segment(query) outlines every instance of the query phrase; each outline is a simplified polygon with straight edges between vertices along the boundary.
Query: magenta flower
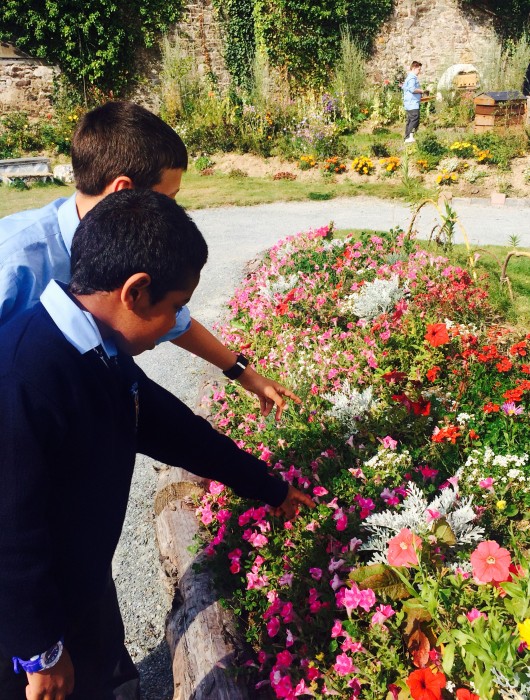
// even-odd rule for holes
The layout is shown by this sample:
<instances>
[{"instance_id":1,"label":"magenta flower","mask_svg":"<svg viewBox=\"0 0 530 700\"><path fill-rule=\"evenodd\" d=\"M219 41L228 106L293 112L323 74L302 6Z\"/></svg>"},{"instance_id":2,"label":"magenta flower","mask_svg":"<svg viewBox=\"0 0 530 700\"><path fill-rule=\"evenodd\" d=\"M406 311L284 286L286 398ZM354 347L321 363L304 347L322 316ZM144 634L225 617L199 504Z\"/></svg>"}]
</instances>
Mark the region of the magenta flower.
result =
<instances>
[{"instance_id":1,"label":"magenta flower","mask_svg":"<svg viewBox=\"0 0 530 700\"><path fill-rule=\"evenodd\" d=\"M331 633L331 638L335 638L344 634L344 629L343 631L342 623L340 620L336 619L332 628Z\"/></svg>"},{"instance_id":2,"label":"magenta flower","mask_svg":"<svg viewBox=\"0 0 530 700\"><path fill-rule=\"evenodd\" d=\"M318 497L323 496L329 493L328 490L321 486L318 486L313 489L313 494Z\"/></svg>"},{"instance_id":3,"label":"magenta flower","mask_svg":"<svg viewBox=\"0 0 530 700\"><path fill-rule=\"evenodd\" d=\"M484 489L492 490L493 485L495 480L491 477L486 477L488 478L482 479L479 483L479 487L483 488Z\"/></svg>"},{"instance_id":4,"label":"magenta flower","mask_svg":"<svg viewBox=\"0 0 530 700\"><path fill-rule=\"evenodd\" d=\"M309 572L311 576L314 580L318 581L321 579L322 575L322 571L320 568L314 567L309 569Z\"/></svg>"},{"instance_id":5,"label":"magenta flower","mask_svg":"<svg viewBox=\"0 0 530 700\"><path fill-rule=\"evenodd\" d=\"M482 618L487 619L487 615L476 608L473 608L470 612L466 614L467 620L471 623L478 619L482 617Z\"/></svg>"},{"instance_id":6,"label":"magenta flower","mask_svg":"<svg viewBox=\"0 0 530 700\"><path fill-rule=\"evenodd\" d=\"M385 621L396 613L390 605L379 605L376 610L371 619L371 625L379 624L383 625Z\"/></svg>"},{"instance_id":7,"label":"magenta flower","mask_svg":"<svg viewBox=\"0 0 530 700\"><path fill-rule=\"evenodd\" d=\"M355 671L355 667L351 658L344 653L342 653L336 657L336 661L334 665L334 668L338 675L343 676L349 675Z\"/></svg>"},{"instance_id":8,"label":"magenta flower","mask_svg":"<svg viewBox=\"0 0 530 700\"><path fill-rule=\"evenodd\" d=\"M277 635L280 629L280 620L274 616L267 622L266 626L269 637L273 637Z\"/></svg>"},{"instance_id":9,"label":"magenta flower","mask_svg":"<svg viewBox=\"0 0 530 700\"><path fill-rule=\"evenodd\" d=\"M391 436L387 436L381 440L381 442L384 448L392 450L395 450L398 444L396 440L394 440Z\"/></svg>"},{"instance_id":10,"label":"magenta flower","mask_svg":"<svg viewBox=\"0 0 530 700\"><path fill-rule=\"evenodd\" d=\"M518 406L512 401L506 402L501 407L504 413L509 416L518 415L523 414L524 410L523 406L520 405Z\"/></svg>"}]
</instances>

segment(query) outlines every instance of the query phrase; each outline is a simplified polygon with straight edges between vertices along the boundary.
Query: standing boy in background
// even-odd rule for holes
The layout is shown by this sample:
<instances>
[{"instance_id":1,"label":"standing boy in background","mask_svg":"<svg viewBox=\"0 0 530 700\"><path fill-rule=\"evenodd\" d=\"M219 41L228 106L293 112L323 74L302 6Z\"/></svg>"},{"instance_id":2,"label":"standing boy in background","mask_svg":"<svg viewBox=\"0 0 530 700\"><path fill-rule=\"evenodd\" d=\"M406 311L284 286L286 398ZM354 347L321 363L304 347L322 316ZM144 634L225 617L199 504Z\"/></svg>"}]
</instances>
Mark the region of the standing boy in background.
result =
<instances>
[{"instance_id":1,"label":"standing boy in background","mask_svg":"<svg viewBox=\"0 0 530 700\"><path fill-rule=\"evenodd\" d=\"M423 91L420 86L418 77L422 68L422 64L417 61L413 61L410 67L410 71L405 80L402 87L403 91L403 100L406 113L405 143L411 143L415 142L414 134L418 129L420 118L420 104Z\"/></svg>"}]
</instances>

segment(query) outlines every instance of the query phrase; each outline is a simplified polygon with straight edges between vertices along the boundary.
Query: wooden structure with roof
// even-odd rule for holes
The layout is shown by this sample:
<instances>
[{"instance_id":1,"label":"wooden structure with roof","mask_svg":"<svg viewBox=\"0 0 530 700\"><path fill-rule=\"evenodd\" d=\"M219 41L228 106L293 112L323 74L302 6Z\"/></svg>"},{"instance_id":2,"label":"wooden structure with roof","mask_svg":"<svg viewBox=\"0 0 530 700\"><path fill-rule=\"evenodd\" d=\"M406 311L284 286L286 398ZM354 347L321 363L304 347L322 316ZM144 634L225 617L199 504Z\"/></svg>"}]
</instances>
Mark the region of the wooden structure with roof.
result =
<instances>
[{"instance_id":1,"label":"wooden structure with roof","mask_svg":"<svg viewBox=\"0 0 530 700\"><path fill-rule=\"evenodd\" d=\"M475 133L493 130L501 130L514 127L524 127L526 122L527 108L527 101L525 96L518 91L493 91L479 94L474 98L475 110Z\"/></svg>"}]
</instances>

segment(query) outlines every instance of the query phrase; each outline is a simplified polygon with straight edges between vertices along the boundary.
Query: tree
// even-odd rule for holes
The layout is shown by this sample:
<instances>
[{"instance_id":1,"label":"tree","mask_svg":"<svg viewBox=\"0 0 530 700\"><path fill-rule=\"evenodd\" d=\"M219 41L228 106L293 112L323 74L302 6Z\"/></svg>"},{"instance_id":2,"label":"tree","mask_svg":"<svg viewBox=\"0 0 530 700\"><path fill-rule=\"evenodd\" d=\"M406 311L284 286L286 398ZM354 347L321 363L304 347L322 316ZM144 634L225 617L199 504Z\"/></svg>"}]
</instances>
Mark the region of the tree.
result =
<instances>
[{"instance_id":1,"label":"tree","mask_svg":"<svg viewBox=\"0 0 530 700\"><path fill-rule=\"evenodd\" d=\"M158 33L166 31L171 23L177 20L181 12L182 0L170 2L165 0L53 0L1 0L0 5L0 39L11 41L28 53L58 66L71 84L79 88L91 85L104 91L125 91L136 79L133 68L137 50L144 47L153 47Z\"/></svg>"}]
</instances>

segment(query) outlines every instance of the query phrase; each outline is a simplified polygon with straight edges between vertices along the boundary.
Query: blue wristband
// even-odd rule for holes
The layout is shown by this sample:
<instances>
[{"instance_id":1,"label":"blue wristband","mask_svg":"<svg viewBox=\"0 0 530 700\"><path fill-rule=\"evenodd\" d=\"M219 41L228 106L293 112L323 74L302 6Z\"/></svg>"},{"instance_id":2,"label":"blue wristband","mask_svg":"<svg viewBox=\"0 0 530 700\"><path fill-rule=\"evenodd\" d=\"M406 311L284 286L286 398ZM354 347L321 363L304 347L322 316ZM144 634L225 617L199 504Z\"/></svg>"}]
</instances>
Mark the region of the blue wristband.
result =
<instances>
[{"instance_id":1,"label":"blue wristband","mask_svg":"<svg viewBox=\"0 0 530 700\"><path fill-rule=\"evenodd\" d=\"M18 657L12 657L15 673L20 674L23 670L27 673L36 673L53 667L60 659L63 649L63 639L62 639L45 652L39 655L35 655L28 660L24 660Z\"/></svg>"}]
</instances>

